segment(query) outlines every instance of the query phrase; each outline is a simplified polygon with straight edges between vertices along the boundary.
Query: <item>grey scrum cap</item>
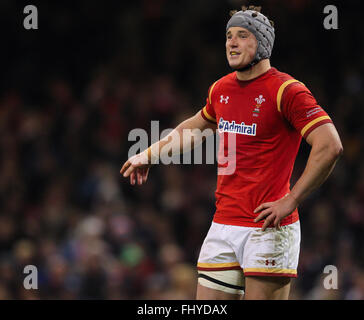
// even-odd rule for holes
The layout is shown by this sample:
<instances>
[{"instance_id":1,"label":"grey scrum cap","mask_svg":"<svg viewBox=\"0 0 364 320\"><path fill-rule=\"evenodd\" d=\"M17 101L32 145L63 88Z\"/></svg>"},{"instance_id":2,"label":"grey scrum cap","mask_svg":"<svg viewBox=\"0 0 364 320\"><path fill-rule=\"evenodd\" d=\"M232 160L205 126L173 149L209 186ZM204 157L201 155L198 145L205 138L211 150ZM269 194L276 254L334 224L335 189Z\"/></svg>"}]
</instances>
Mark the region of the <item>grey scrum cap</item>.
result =
<instances>
[{"instance_id":1,"label":"grey scrum cap","mask_svg":"<svg viewBox=\"0 0 364 320\"><path fill-rule=\"evenodd\" d=\"M232 16L228 22L226 27L226 31L232 27L242 27L247 29L254 34L257 40L257 49L256 54L253 60L256 63L263 59L270 58L275 38L275 31L268 18L259 12L252 10L246 10L244 11L238 11Z\"/></svg>"}]
</instances>

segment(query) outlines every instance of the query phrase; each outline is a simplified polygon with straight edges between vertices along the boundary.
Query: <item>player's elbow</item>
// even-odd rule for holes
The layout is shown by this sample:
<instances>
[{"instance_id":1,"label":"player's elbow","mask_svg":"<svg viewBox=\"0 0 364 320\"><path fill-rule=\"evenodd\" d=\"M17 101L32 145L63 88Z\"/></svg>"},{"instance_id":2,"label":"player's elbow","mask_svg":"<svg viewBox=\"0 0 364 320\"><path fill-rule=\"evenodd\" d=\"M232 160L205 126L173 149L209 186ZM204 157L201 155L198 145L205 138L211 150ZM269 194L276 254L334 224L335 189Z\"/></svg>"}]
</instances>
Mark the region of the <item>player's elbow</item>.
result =
<instances>
[{"instance_id":1,"label":"player's elbow","mask_svg":"<svg viewBox=\"0 0 364 320\"><path fill-rule=\"evenodd\" d=\"M336 162L338 159L343 153L343 147L340 141L338 141L335 139L331 139L320 143L314 144L313 145L313 149L318 159L324 160L329 163Z\"/></svg>"},{"instance_id":2,"label":"player's elbow","mask_svg":"<svg viewBox=\"0 0 364 320\"><path fill-rule=\"evenodd\" d=\"M338 160L336 159L340 158L343 153L343 147L341 141L337 141L335 140L331 142L327 150L328 154L333 160Z\"/></svg>"},{"instance_id":3,"label":"player's elbow","mask_svg":"<svg viewBox=\"0 0 364 320\"><path fill-rule=\"evenodd\" d=\"M342 145L340 141L340 144L338 146L336 151L337 157L339 157L343 155L344 150Z\"/></svg>"}]
</instances>

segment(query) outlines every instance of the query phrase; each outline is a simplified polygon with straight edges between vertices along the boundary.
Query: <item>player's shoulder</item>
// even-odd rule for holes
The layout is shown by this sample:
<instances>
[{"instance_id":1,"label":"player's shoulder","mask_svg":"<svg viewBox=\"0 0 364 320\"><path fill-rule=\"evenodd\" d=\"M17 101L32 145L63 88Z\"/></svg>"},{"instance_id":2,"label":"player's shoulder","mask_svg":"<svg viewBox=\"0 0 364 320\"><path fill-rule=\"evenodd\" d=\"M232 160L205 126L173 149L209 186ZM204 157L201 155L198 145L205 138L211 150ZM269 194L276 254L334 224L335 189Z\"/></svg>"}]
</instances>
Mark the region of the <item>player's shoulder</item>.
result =
<instances>
[{"instance_id":1,"label":"player's shoulder","mask_svg":"<svg viewBox=\"0 0 364 320\"><path fill-rule=\"evenodd\" d=\"M211 86L210 87L211 92L213 88L215 91L216 89L225 87L230 85L234 83L234 80L236 76L234 71L230 73L225 75L213 82Z\"/></svg>"},{"instance_id":2,"label":"player's shoulder","mask_svg":"<svg viewBox=\"0 0 364 320\"><path fill-rule=\"evenodd\" d=\"M295 77L292 76L292 75L285 72L282 72L276 69L277 68L272 68L271 77L271 81L274 81L278 90L278 94L289 91L292 93L302 91L308 91L307 86L306 88L305 84Z\"/></svg>"},{"instance_id":3,"label":"player's shoulder","mask_svg":"<svg viewBox=\"0 0 364 320\"><path fill-rule=\"evenodd\" d=\"M270 75L270 79L277 81L277 83L282 84L288 81L292 80L296 80L293 76L285 72L280 71L277 69L273 67L271 69Z\"/></svg>"}]
</instances>

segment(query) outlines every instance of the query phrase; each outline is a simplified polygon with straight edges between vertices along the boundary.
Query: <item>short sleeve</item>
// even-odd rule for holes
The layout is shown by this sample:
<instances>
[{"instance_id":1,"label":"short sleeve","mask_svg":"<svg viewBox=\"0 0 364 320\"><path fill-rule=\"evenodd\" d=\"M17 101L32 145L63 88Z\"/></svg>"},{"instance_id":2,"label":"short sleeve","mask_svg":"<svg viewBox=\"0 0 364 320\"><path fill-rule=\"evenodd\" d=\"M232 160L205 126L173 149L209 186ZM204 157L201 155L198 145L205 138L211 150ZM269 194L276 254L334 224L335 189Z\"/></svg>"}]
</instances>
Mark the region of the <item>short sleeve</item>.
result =
<instances>
[{"instance_id":1,"label":"short sleeve","mask_svg":"<svg viewBox=\"0 0 364 320\"><path fill-rule=\"evenodd\" d=\"M216 83L216 82L212 85L211 85L208 91L208 96L206 99L206 105L202 108L201 113L202 117L207 121L216 124L216 114L214 108L212 104L212 100L211 98L213 89Z\"/></svg>"},{"instance_id":2,"label":"short sleeve","mask_svg":"<svg viewBox=\"0 0 364 320\"><path fill-rule=\"evenodd\" d=\"M305 138L307 138L308 134L321 125L332 122L332 120L321 106L317 102L310 91L300 82L294 82L285 88L282 97L281 111L289 123Z\"/></svg>"}]
</instances>

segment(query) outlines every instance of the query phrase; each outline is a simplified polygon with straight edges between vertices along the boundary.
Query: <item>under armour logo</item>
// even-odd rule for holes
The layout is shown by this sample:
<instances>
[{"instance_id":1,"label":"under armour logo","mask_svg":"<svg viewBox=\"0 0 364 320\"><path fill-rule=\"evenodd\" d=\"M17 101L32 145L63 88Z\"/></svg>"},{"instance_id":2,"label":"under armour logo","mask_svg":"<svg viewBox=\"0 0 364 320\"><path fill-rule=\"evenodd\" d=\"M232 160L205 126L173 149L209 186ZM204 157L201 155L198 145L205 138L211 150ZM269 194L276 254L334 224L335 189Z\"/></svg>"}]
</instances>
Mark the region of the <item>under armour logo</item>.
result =
<instances>
[{"instance_id":1,"label":"under armour logo","mask_svg":"<svg viewBox=\"0 0 364 320\"><path fill-rule=\"evenodd\" d=\"M275 260L270 260L272 261L266 260L265 263L267 266L270 264L273 266L275 266Z\"/></svg>"},{"instance_id":2,"label":"under armour logo","mask_svg":"<svg viewBox=\"0 0 364 320\"><path fill-rule=\"evenodd\" d=\"M227 104L229 99L229 96L224 97L222 94L220 97L220 103L226 102L224 103Z\"/></svg>"}]
</instances>

